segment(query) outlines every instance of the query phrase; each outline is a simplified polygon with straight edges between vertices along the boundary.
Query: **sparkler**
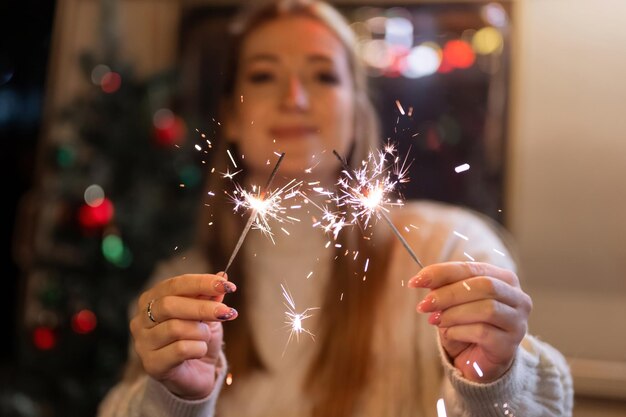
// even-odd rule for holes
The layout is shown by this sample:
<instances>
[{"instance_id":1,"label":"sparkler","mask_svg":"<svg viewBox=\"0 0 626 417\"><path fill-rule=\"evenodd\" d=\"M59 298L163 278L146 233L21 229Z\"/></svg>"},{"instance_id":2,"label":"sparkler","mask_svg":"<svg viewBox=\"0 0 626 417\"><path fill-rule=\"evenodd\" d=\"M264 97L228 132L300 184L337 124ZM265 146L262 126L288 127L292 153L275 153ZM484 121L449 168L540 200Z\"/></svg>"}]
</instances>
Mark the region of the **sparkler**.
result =
<instances>
[{"instance_id":1,"label":"sparkler","mask_svg":"<svg viewBox=\"0 0 626 417\"><path fill-rule=\"evenodd\" d=\"M355 210L354 216L364 218L367 226L372 214L376 214L383 218L388 225L412 258L422 269L424 267L406 240L400 233L387 214L388 209L382 205L388 202L386 196L395 186L397 182L401 181L403 169L395 173L398 177L398 181L391 181L389 173L381 178L380 177L384 171L384 167L385 155L394 149L388 145L380 155L380 159L376 165L374 173L370 178L367 174L367 169L355 171L350 168L345 160L334 150L332 151L341 163L347 176L354 181L356 181L356 186L352 186L345 180L340 181L344 195L341 200L342 203L352 206Z\"/></svg>"},{"instance_id":2,"label":"sparkler","mask_svg":"<svg viewBox=\"0 0 626 417\"><path fill-rule=\"evenodd\" d=\"M269 207L271 207L271 199L263 199L268 191L285 154L284 151L280 156L272 171L264 188L260 193L259 198L256 198L249 194L244 193L244 197L252 209L250 216L241 234L224 271L226 273L242 245L245 238L250 229L257 218L260 214L262 221L266 224L265 215Z\"/></svg>"}]
</instances>

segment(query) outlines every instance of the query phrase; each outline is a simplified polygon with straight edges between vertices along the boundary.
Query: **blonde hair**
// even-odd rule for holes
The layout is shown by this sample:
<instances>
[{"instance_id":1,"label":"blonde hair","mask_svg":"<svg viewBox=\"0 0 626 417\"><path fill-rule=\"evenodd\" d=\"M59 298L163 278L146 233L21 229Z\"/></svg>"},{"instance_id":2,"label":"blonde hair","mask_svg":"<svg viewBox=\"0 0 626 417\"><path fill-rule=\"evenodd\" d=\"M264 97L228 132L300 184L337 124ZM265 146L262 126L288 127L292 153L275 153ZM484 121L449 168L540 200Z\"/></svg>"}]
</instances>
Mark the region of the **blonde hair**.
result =
<instances>
[{"instance_id":1,"label":"blonde hair","mask_svg":"<svg viewBox=\"0 0 626 417\"><path fill-rule=\"evenodd\" d=\"M339 238L342 247L356 247L363 259L369 258L369 276L380 278L362 281L354 263L342 254L334 261L322 311L322 328L317 335L319 350L311 365L306 382L308 395L314 402L314 416L343 417L353 414L360 395L368 383L372 351L371 341L373 334L372 323L378 313L377 305L384 288L384 272L389 262L381 244L376 250L370 241L363 239L357 229L343 231ZM301 0L256 1L234 20L232 28L232 46L224 92L224 100L233 100L242 42L257 28L264 23L283 16L303 16L314 19L328 28L342 42L352 72L355 110L353 146L347 162L364 160L369 152L380 146L378 119L368 94L366 73L357 55L357 40L347 21L336 9L324 2ZM254 345L245 306L245 270L236 261L229 273L237 278L240 289L235 297L229 296L229 303L242 313L238 319L225 326L225 348L231 369L238 379L257 369L263 369L263 364ZM213 230L220 239L210 239L205 235L204 244L214 266L226 259L232 243L223 237L240 235L233 226L233 216L226 215L229 209L223 207L212 219L218 230ZM347 295L341 302L339 295L343 293ZM222 155L222 150L215 153Z\"/></svg>"}]
</instances>

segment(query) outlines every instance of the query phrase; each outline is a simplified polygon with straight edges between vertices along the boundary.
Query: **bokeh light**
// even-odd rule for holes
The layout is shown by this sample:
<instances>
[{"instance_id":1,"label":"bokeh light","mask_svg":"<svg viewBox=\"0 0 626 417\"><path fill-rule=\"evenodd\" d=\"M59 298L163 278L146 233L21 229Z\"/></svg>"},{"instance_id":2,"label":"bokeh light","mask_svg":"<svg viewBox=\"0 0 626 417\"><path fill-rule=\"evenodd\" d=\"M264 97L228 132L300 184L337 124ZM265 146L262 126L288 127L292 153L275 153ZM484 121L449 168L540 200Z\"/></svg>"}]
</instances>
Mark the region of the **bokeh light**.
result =
<instances>
[{"instance_id":1,"label":"bokeh light","mask_svg":"<svg viewBox=\"0 0 626 417\"><path fill-rule=\"evenodd\" d=\"M482 28L476 32L472 39L472 46L476 53L482 55L486 55L494 53L500 53L503 47L503 37L499 30L490 26Z\"/></svg>"},{"instance_id":2,"label":"bokeh light","mask_svg":"<svg viewBox=\"0 0 626 417\"><path fill-rule=\"evenodd\" d=\"M32 339L33 343L37 349L42 350L50 350L56 346L57 340L56 334L52 328L45 326L39 326L34 329L32 335Z\"/></svg>"},{"instance_id":3,"label":"bokeh light","mask_svg":"<svg viewBox=\"0 0 626 417\"><path fill-rule=\"evenodd\" d=\"M102 203L97 206L92 206L85 204L80 207L78 214L78 219L81 226L87 229L90 229L102 227L108 224L112 219L114 212L114 207L111 201L107 198L103 198Z\"/></svg>"},{"instance_id":4,"label":"bokeh light","mask_svg":"<svg viewBox=\"0 0 626 417\"><path fill-rule=\"evenodd\" d=\"M71 323L73 331L79 334L87 334L92 332L96 328L97 324L97 318L93 311L87 309L83 309L74 314L72 317Z\"/></svg>"},{"instance_id":5,"label":"bokeh light","mask_svg":"<svg viewBox=\"0 0 626 417\"><path fill-rule=\"evenodd\" d=\"M121 87L122 79L120 74L116 72L110 71L103 75L100 83L102 91L106 93L111 94L117 91Z\"/></svg>"},{"instance_id":6,"label":"bokeh light","mask_svg":"<svg viewBox=\"0 0 626 417\"><path fill-rule=\"evenodd\" d=\"M406 66L403 72L403 75L408 78L418 78L436 73L441 61L441 51L436 44L427 42L411 49L406 58Z\"/></svg>"},{"instance_id":7,"label":"bokeh light","mask_svg":"<svg viewBox=\"0 0 626 417\"><path fill-rule=\"evenodd\" d=\"M92 184L85 189L84 195L84 199L87 204L92 207L96 207L102 204L104 199L105 195L104 191L102 187L96 184Z\"/></svg>"},{"instance_id":8,"label":"bokeh light","mask_svg":"<svg viewBox=\"0 0 626 417\"><path fill-rule=\"evenodd\" d=\"M107 66L103 64L101 64L94 67L91 73L91 80L94 85L100 86L105 75L111 72L111 69Z\"/></svg>"}]
</instances>

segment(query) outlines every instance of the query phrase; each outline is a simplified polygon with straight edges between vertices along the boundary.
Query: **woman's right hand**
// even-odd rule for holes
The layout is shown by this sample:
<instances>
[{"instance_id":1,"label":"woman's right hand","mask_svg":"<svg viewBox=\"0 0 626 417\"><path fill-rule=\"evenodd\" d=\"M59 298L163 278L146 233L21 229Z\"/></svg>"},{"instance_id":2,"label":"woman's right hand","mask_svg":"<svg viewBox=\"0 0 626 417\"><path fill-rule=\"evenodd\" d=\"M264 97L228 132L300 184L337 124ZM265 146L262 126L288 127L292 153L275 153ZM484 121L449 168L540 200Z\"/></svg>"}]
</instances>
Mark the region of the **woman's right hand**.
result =
<instances>
[{"instance_id":1,"label":"woman's right hand","mask_svg":"<svg viewBox=\"0 0 626 417\"><path fill-rule=\"evenodd\" d=\"M139 297L137 311L129 323L135 349L147 374L159 381L173 393L182 398L190 400L206 398L214 388L219 355L222 347L223 334L221 322L235 319L238 312L222 303L225 294L236 291L236 286L227 280L227 276L221 272L217 274L187 274L174 277L160 282Z\"/></svg>"}]
</instances>

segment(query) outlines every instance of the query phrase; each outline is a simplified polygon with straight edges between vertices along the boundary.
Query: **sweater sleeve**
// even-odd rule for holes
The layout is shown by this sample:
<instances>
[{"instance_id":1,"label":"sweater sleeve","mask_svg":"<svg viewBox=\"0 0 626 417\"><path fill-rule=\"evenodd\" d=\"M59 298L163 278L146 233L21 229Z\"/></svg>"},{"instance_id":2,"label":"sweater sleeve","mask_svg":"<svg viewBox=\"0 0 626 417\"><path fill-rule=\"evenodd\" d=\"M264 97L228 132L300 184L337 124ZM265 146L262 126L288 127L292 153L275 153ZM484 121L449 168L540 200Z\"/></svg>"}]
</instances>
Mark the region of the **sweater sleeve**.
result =
<instances>
[{"instance_id":1,"label":"sweater sleeve","mask_svg":"<svg viewBox=\"0 0 626 417\"><path fill-rule=\"evenodd\" d=\"M519 348L511 368L498 380L485 384L470 381L462 377L461 372L452 365L447 359L443 360L446 377L444 381L443 394L447 415L451 417L497 417L505 416L546 417L566 417L572 415L573 399L573 386L570 371L562 355L551 346L531 336L526 336ZM447 358L442 350L442 358Z\"/></svg>"},{"instance_id":2,"label":"sweater sleeve","mask_svg":"<svg viewBox=\"0 0 626 417\"><path fill-rule=\"evenodd\" d=\"M221 352L216 373L216 383L212 393L203 399L190 401L180 398L169 391L160 383L147 375L143 374L132 380L124 379L111 390L100 405L98 412L98 417L212 417L215 413L215 407L226 376L227 366L225 356Z\"/></svg>"}]
</instances>

